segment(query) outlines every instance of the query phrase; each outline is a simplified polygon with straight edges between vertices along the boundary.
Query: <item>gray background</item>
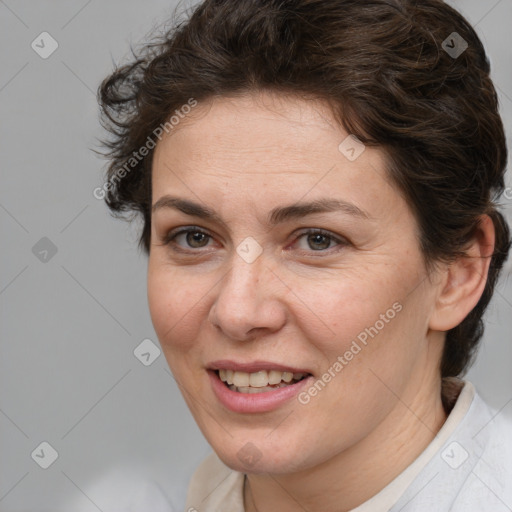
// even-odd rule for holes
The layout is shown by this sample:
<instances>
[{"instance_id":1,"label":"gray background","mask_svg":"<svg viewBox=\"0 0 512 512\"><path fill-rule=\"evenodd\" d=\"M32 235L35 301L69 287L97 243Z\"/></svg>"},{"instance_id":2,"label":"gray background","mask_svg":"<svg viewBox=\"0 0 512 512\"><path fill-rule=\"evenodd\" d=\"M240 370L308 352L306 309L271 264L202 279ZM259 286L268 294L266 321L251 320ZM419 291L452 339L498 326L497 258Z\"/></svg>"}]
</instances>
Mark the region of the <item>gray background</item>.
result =
<instances>
[{"instance_id":1,"label":"gray background","mask_svg":"<svg viewBox=\"0 0 512 512\"><path fill-rule=\"evenodd\" d=\"M103 161L92 153L101 134L95 92L100 80L112 70L112 63L128 55L129 42L136 42L171 14L176 1L92 0L52 1L0 0L0 47L2 62L0 78L0 134L1 156L0 223L3 243L0 278L1 334L0 403L0 512L72 510L88 512L121 510L125 491L140 487L143 479L155 481L178 509L182 508L188 478L209 449L188 411L162 355L147 367L134 356L134 349L146 338L158 343L151 324L146 299L146 258L136 250L137 227L111 218L103 202L94 198L92 190L102 184ZM509 263L486 317L486 334L479 358L468 376L486 400L497 408L510 409L512 394L512 288ZM512 38L511 34L512 0L462 0L452 3L474 24L490 55L509 142L512 131ZM43 60L30 45L42 31L48 31L60 46L51 56ZM58 452L58 459L46 470L35 463L45 458L30 455L45 440ZM510 220L512 200L502 199ZM58 251L53 253L43 238L47 237ZM512 199L512 177L508 174L509 195Z\"/></svg>"}]
</instances>

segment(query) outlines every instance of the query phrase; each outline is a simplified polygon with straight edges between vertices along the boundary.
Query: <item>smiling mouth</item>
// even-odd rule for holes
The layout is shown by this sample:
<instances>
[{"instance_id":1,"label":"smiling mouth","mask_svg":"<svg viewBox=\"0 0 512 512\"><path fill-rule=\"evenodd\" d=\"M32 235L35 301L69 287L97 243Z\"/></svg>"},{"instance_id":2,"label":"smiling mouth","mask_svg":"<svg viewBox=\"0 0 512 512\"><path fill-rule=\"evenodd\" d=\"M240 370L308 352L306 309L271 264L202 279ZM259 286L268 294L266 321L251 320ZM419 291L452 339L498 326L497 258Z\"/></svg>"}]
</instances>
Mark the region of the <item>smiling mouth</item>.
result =
<instances>
[{"instance_id":1,"label":"smiling mouth","mask_svg":"<svg viewBox=\"0 0 512 512\"><path fill-rule=\"evenodd\" d=\"M220 380L232 391L243 393L262 393L293 385L310 376L312 374L304 373L298 373L284 372L276 370L263 370L251 373L221 369L215 371Z\"/></svg>"}]
</instances>

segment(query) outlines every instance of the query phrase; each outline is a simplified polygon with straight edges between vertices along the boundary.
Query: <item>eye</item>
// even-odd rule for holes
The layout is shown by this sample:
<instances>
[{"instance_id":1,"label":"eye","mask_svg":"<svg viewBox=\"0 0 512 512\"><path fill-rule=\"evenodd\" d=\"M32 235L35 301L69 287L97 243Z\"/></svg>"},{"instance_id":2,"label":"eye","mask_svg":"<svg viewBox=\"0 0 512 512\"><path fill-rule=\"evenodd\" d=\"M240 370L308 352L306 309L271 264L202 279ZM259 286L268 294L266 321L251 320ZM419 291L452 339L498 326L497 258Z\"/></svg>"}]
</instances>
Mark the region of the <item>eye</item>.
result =
<instances>
[{"instance_id":1,"label":"eye","mask_svg":"<svg viewBox=\"0 0 512 512\"><path fill-rule=\"evenodd\" d=\"M304 239L308 247L302 249L306 251L311 250L315 252L323 252L327 249L332 248L331 243L334 242L339 246L347 246L349 242L326 231L318 229L309 229L298 236L297 241L300 241Z\"/></svg>"},{"instance_id":2,"label":"eye","mask_svg":"<svg viewBox=\"0 0 512 512\"><path fill-rule=\"evenodd\" d=\"M164 245L169 245L178 246L177 250L179 251L183 249L199 249L207 246L207 242L212 238L208 233L196 227L189 227L189 228L178 230L173 230L166 235L163 240ZM185 245L178 243L175 243L181 239Z\"/></svg>"}]
</instances>

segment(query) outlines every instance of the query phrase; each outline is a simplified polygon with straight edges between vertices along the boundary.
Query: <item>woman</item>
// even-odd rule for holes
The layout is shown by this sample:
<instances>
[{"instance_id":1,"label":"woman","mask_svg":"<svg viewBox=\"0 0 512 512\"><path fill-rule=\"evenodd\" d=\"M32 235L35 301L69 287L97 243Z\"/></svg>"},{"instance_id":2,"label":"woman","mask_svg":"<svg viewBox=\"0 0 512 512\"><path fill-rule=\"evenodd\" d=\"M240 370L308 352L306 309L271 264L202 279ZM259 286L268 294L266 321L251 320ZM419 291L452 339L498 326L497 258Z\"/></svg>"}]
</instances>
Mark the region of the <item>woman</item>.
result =
<instances>
[{"instance_id":1,"label":"woman","mask_svg":"<svg viewBox=\"0 0 512 512\"><path fill-rule=\"evenodd\" d=\"M489 408L463 376L483 334L482 318L510 246L510 233L496 202L503 190L507 150L486 54L475 32L461 15L441 1L371 0L205 0L190 16L102 82L100 95L111 158L104 193L112 212L139 212L144 222L140 241L148 256L148 297L152 321L171 370L196 421L214 452L201 464L190 482L186 511L421 511L512 511L512 422Z\"/></svg>"}]
</instances>

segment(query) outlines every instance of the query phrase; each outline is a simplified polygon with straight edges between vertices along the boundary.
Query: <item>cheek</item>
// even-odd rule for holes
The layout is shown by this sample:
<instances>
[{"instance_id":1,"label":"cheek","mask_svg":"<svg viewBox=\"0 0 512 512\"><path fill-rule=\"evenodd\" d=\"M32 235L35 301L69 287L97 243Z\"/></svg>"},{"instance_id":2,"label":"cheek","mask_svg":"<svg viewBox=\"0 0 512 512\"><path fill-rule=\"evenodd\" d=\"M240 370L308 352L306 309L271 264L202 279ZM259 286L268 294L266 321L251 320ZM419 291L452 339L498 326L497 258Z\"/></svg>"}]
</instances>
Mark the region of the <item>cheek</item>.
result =
<instances>
[{"instance_id":1,"label":"cheek","mask_svg":"<svg viewBox=\"0 0 512 512\"><path fill-rule=\"evenodd\" d=\"M327 379L337 382L330 387L333 392L339 386L352 391L362 398L361 389L367 389L370 396L380 384L373 371L383 378L402 386L398 374L406 375L413 364L420 346L411 340L421 339L425 334L424 305L418 302L416 294L410 292L416 285L416 274L403 267L402 273L390 272L391 268L387 267L387 276L381 267L379 272L346 273L343 278L324 282L323 286L305 287L297 295L309 298L312 307L306 316L295 315L300 319L300 328L321 358L320 370Z\"/></svg>"},{"instance_id":2,"label":"cheek","mask_svg":"<svg viewBox=\"0 0 512 512\"><path fill-rule=\"evenodd\" d=\"M386 328L396 315L392 305L401 294L399 289L390 285L391 279L385 279L382 273L376 273L347 271L340 277L318 280L314 283L304 281L302 289L297 289L297 297L304 297L308 307L306 317L297 314L296 318L303 318L302 326L309 334L308 339L321 341L325 348L340 353L345 350L347 345L361 333L364 339L365 329L371 327L377 322L379 330ZM385 315L386 325L380 318L381 313Z\"/></svg>"},{"instance_id":3,"label":"cheek","mask_svg":"<svg viewBox=\"0 0 512 512\"><path fill-rule=\"evenodd\" d=\"M361 423L371 420L373 414L379 415L378 411L385 411L395 400L395 396L390 390L400 393L413 373L421 373L422 366L428 363L427 345L424 341L427 330L426 318L427 312L424 300L413 294L403 294L399 288L378 288L382 291L379 299L367 297L366 302L361 294L351 303L338 300L336 309L331 305L330 314L334 315L336 310L340 320L331 324L336 333L330 340L326 338L316 347L324 354L326 361L322 369L326 380L333 383L323 396L334 407L338 405L345 411L351 411L360 418Z\"/></svg>"},{"instance_id":4,"label":"cheek","mask_svg":"<svg viewBox=\"0 0 512 512\"><path fill-rule=\"evenodd\" d=\"M197 315L205 315L205 302L207 298L208 286L204 279L187 277L183 272L175 271L169 268L149 264L147 285L149 310L155 331L164 350L185 351L191 348L192 340L197 339L196 334L200 327Z\"/></svg>"}]
</instances>

